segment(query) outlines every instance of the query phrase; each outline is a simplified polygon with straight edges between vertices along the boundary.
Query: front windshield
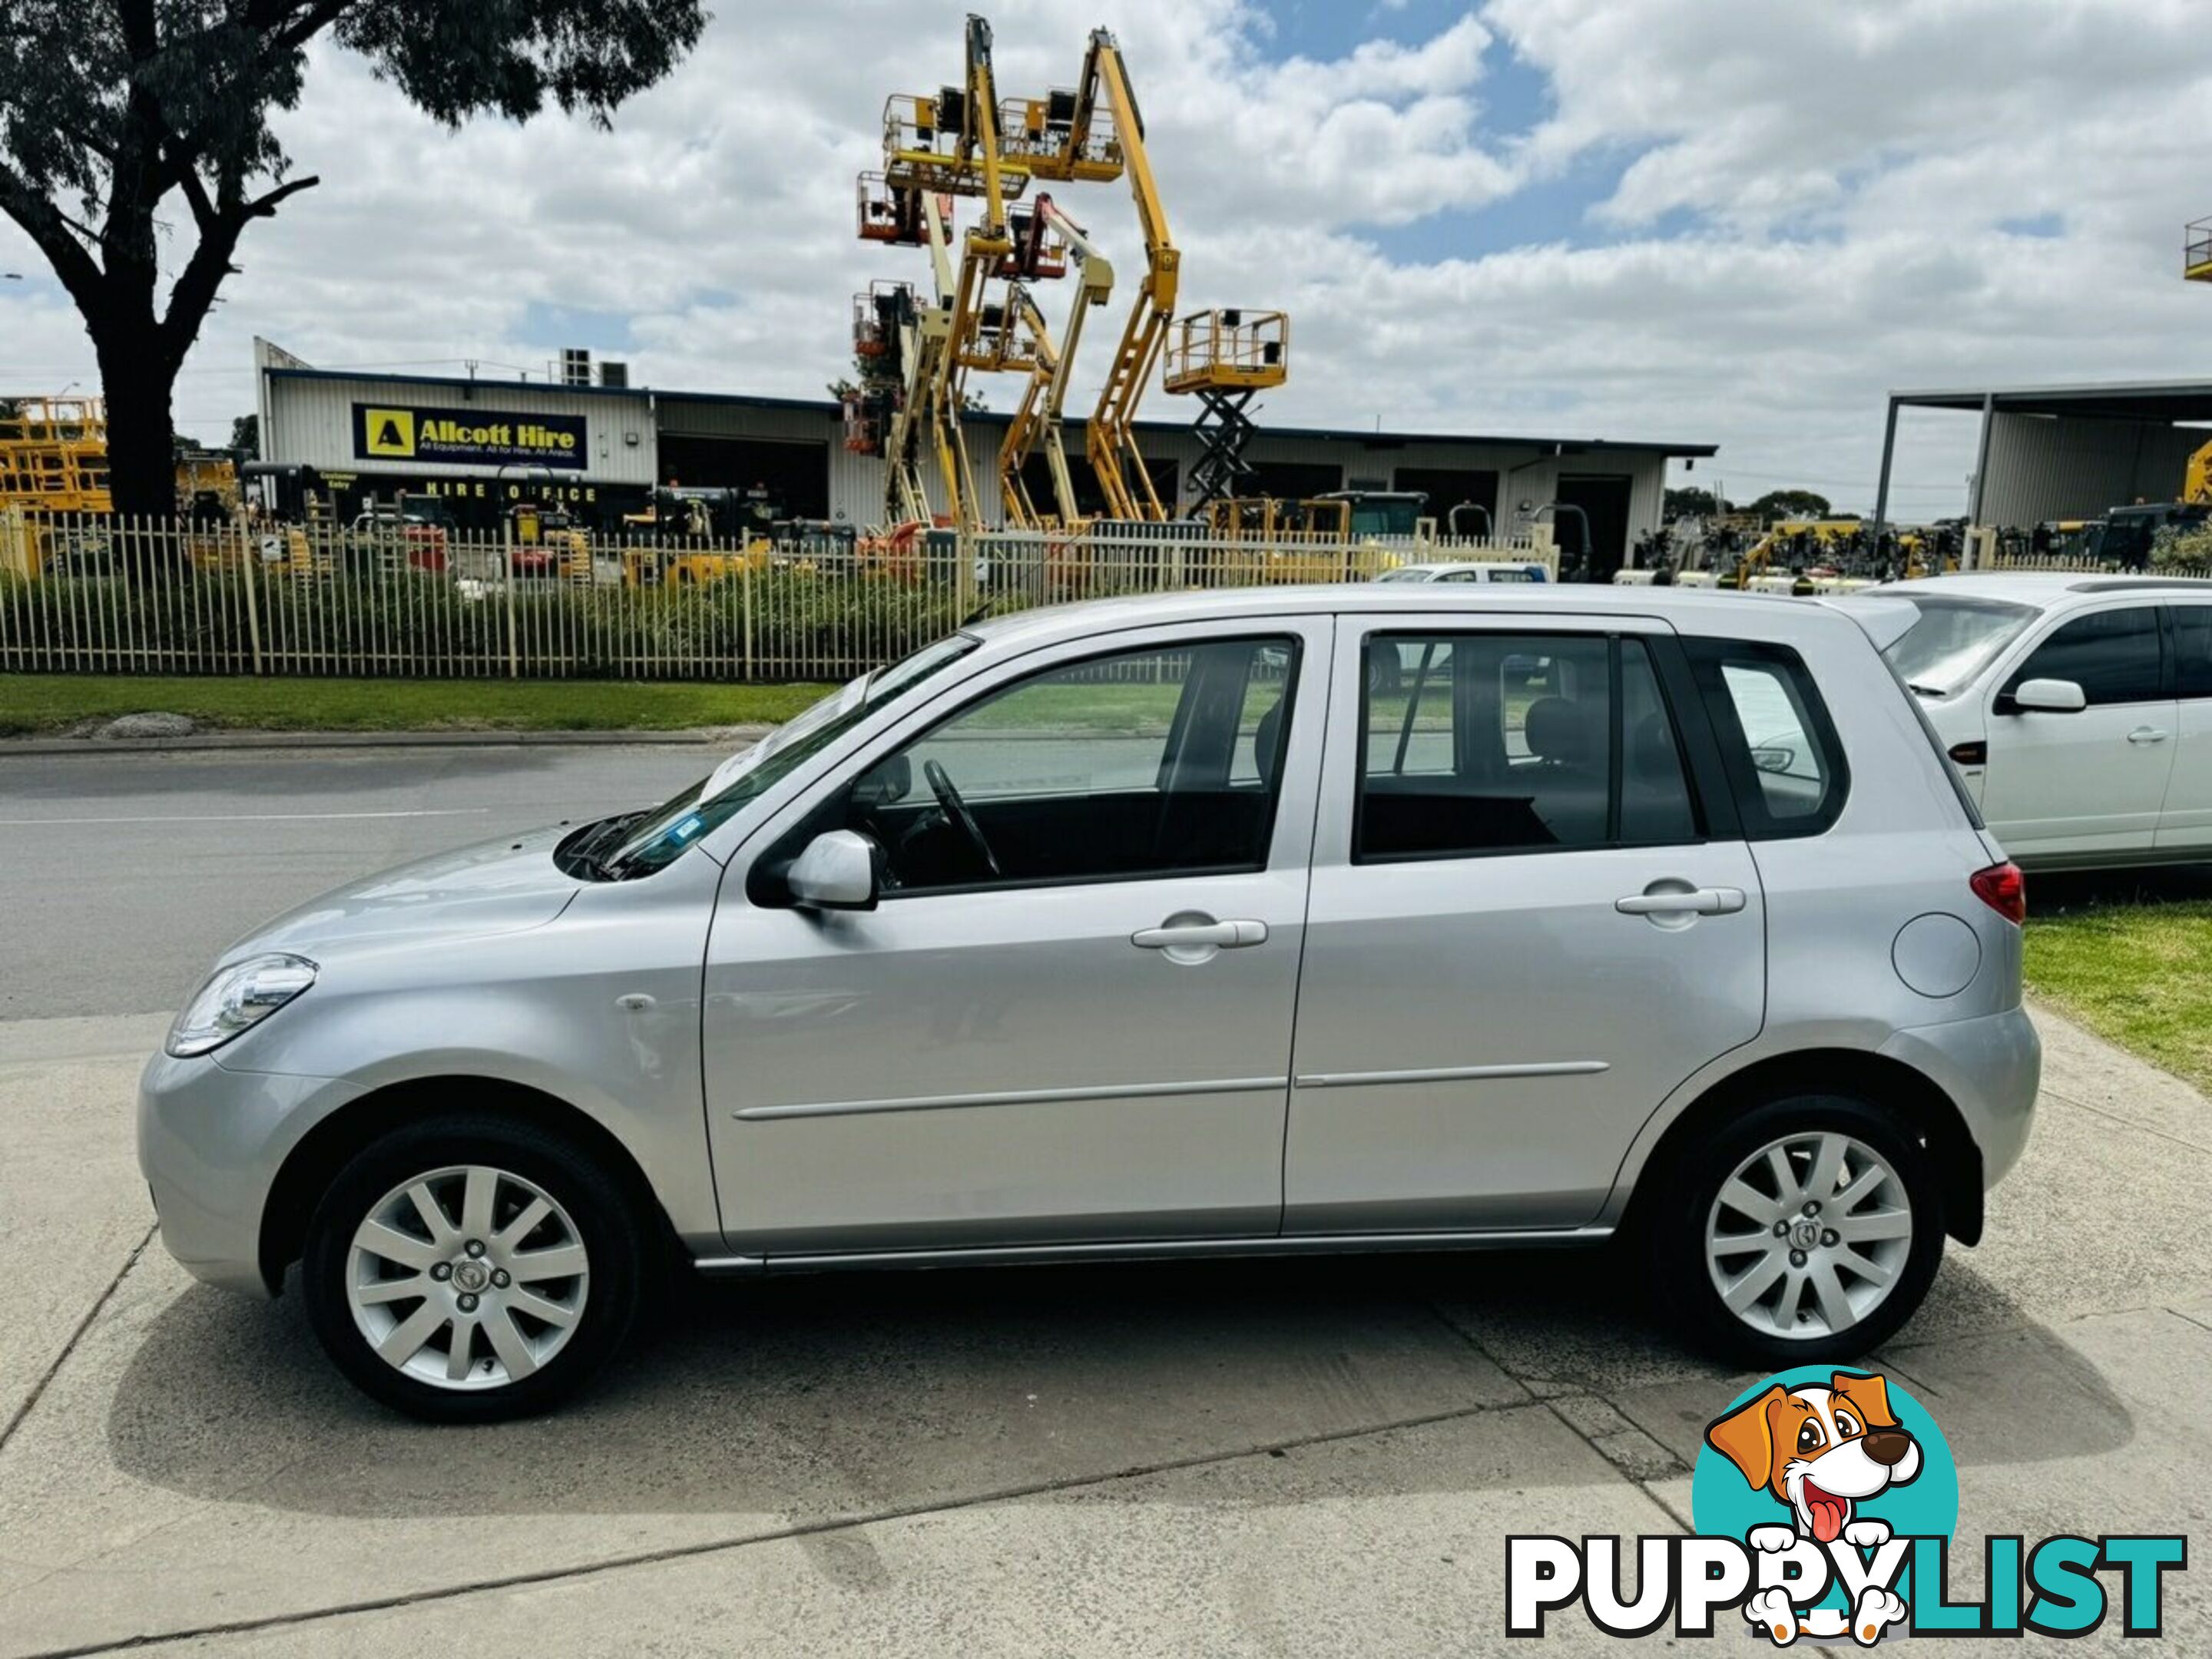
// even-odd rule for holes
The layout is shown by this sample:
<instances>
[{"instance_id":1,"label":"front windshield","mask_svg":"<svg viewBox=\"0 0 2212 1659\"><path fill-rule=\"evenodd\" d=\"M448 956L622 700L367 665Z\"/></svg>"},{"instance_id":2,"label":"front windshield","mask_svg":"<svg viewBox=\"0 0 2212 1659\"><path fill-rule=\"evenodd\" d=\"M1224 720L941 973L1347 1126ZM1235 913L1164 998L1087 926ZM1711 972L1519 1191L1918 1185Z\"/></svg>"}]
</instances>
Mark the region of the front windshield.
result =
<instances>
[{"instance_id":1,"label":"front windshield","mask_svg":"<svg viewBox=\"0 0 2212 1659\"><path fill-rule=\"evenodd\" d=\"M1919 620L1886 648L1883 653L1900 678L1917 693L1946 697L1969 683L2038 614L2032 606L1999 600L1900 593L1919 611Z\"/></svg>"},{"instance_id":2,"label":"front windshield","mask_svg":"<svg viewBox=\"0 0 2212 1659\"><path fill-rule=\"evenodd\" d=\"M600 866L611 874L641 874L660 869L865 717L908 692L981 644L973 635L954 634L890 666L858 678L822 699L755 744L723 763L714 773L638 820Z\"/></svg>"}]
</instances>

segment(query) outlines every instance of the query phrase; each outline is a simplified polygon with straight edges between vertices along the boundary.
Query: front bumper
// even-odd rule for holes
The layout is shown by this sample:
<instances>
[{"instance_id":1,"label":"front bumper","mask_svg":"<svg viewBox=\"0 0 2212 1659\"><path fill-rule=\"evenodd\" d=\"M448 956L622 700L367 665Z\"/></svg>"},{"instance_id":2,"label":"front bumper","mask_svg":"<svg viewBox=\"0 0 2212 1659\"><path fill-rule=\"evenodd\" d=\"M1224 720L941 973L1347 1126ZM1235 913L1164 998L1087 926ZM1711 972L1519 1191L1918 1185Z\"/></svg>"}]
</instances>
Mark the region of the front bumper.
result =
<instances>
[{"instance_id":1,"label":"front bumper","mask_svg":"<svg viewBox=\"0 0 2212 1659\"><path fill-rule=\"evenodd\" d=\"M1981 1155L1983 1187L1992 1189L2016 1164L2028 1139L2039 1085L2041 1041L2025 1008L2018 1006L1996 1014L1896 1031L1880 1052L1917 1069L1940 1086L1958 1108Z\"/></svg>"},{"instance_id":2,"label":"front bumper","mask_svg":"<svg viewBox=\"0 0 2212 1659\"><path fill-rule=\"evenodd\" d=\"M141 1074L137 1115L138 1162L155 1198L164 1246L190 1273L206 1282L264 1298L270 1294L260 1264L260 1235L269 1194L282 1164L307 1128L360 1092L355 1086L335 1079L227 1070L212 1055L183 1060L157 1053Z\"/></svg>"}]
</instances>

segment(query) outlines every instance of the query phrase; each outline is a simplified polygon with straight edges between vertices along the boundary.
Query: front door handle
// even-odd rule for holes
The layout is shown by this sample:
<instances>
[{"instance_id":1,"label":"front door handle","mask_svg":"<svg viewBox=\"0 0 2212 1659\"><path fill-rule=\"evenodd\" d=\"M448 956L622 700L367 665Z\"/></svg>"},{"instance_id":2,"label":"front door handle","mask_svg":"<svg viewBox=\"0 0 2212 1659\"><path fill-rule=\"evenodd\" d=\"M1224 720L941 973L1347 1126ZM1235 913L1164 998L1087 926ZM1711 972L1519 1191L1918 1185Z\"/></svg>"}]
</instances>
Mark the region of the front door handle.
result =
<instances>
[{"instance_id":1,"label":"front door handle","mask_svg":"<svg viewBox=\"0 0 2212 1659\"><path fill-rule=\"evenodd\" d=\"M1616 911L1631 915L1720 915L1738 913L1746 908L1747 896L1741 889L1725 887L1649 891L1621 897L1615 902Z\"/></svg>"},{"instance_id":2,"label":"front door handle","mask_svg":"<svg viewBox=\"0 0 2212 1659\"><path fill-rule=\"evenodd\" d=\"M2153 744L2165 741L2170 734L2166 730L2146 726L2136 728L2127 734L2127 739L2131 744L2142 745Z\"/></svg>"},{"instance_id":3,"label":"front door handle","mask_svg":"<svg viewBox=\"0 0 2212 1659\"><path fill-rule=\"evenodd\" d=\"M1131 936L1131 943L1139 948L1158 950L1245 948L1264 943L1269 936L1267 924L1258 920L1227 920L1214 921L1174 922L1157 927L1139 930Z\"/></svg>"}]
</instances>

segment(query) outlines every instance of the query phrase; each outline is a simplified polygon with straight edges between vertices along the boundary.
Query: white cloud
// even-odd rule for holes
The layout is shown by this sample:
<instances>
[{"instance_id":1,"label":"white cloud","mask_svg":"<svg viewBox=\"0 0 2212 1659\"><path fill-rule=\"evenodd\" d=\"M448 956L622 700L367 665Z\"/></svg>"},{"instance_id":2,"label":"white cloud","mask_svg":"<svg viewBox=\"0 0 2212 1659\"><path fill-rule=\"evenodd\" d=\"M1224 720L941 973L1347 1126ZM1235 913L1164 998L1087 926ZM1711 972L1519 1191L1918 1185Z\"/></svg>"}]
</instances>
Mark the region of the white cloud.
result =
<instances>
[{"instance_id":1,"label":"white cloud","mask_svg":"<svg viewBox=\"0 0 2212 1659\"><path fill-rule=\"evenodd\" d=\"M1236 0L1126 0L1115 9L1183 261L1186 304L1284 305L1294 313L1294 377L1262 419L1716 441L1734 494L1799 481L1869 506L1884 392L1894 386L2185 375L2204 362L2212 297L2178 280L2179 222L2212 205L2200 162L2212 142L2212 41L2186 0L1870 0L1848 8L1718 0L1494 0L1410 45L1373 40L1333 63L1277 58L1264 15ZM726 4L690 64L618 114L612 135L557 120L441 132L352 61L325 54L283 131L299 166L326 180L249 234L237 277L179 384L179 420L210 437L252 404L246 340L261 331L322 363L541 363L563 339L528 337L534 307L622 318L637 376L653 384L812 394L845 366L846 296L876 276L923 276L917 255L866 247L852 236L851 179L873 159L883 98L954 78L965 3L824 0L803 9ZM0 388L26 390L93 378L82 335L27 244L0 230L0 265L37 280L0 285ZM1097 0L1033 0L995 15L1001 89L1032 93L1073 78ZM1972 423L1928 416L1899 480L1901 511L1956 510ZM1484 209L1586 188L1591 175L1609 181L1574 238L1490 252ZM1128 297L1140 262L1126 190L1073 185L1055 192L1115 255ZM1551 80L1551 112L1529 135L1503 132L1486 112L1508 60ZM1421 222L1448 210L1482 246L1439 256ZM2056 215L2057 236L2018 232Z\"/></svg>"}]
</instances>

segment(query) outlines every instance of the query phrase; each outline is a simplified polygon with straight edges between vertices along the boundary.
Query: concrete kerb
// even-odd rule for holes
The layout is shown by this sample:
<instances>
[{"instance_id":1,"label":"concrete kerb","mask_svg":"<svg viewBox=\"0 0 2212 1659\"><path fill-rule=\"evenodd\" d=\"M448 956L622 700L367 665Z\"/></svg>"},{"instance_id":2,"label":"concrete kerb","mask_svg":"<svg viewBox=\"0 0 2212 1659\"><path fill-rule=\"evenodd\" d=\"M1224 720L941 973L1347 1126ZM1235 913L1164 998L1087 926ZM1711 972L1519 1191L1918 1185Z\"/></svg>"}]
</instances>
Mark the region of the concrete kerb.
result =
<instances>
[{"instance_id":1,"label":"concrete kerb","mask_svg":"<svg viewBox=\"0 0 2212 1659\"><path fill-rule=\"evenodd\" d=\"M91 755L202 750L253 750L543 746L735 746L759 739L775 728L765 724L665 731L465 731L291 732L239 732L198 733L184 737L150 738L26 738L0 739L0 759L10 756Z\"/></svg>"}]
</instances>

